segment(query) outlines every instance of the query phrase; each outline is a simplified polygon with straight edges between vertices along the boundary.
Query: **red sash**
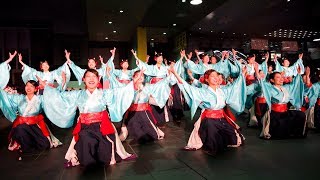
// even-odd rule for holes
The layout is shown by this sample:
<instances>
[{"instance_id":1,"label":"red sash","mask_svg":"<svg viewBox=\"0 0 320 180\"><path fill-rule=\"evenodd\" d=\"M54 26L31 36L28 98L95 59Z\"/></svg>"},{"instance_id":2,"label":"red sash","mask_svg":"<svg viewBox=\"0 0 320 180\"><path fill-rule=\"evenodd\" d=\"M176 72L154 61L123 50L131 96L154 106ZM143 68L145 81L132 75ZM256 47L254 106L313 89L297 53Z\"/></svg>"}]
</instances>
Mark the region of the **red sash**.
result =
<instances>
[{"instance_id":1,"label":"red sash","mask_svg":"<svg viewBox=\"0 0 320 180\"><path fill-rule=\"evenodd\" d=\"M50 134L48 129L44 121L44 116L41 114L38 115L29 117L27 117L17 116L17 117L13 123L12 129L18 126L19 125L23 124L32 125L37 124L45 137L49 136ZM9 142L12 136L11 131L9 134Z\"/></svg>"},{"instance_id":2,"label":"red sash","mask_svg":"<svg viewBox=\"0 0 320 180\"><path fill-rule=\"evenodd\" d=\"M154 124L157 124L157 121L153 114L152 109L149 103L141 103L137 104L132 104L128 110L129 111L133 112L138 111L149 111L151 115L152 121L153 119Z\"/></svg>"},{"instance_id":3,"label":"red sash","mask_svg":"<svg viewBox=\"0 0 320 180\"><path fill-rule=\"evenodd\" d=\"M146 103L141 103L137 104L132 104L128 110L129 111L150 111L152 110L150 104Z\"/></svg>"},{"instance_id":4,"label":"red sash","mask_svg":"<svg viewBox=\"0 0 320 180\"><path fill-rule=\"evenodd\" d=\"M271 106L271 110L277 112L286 112L288 110L287 105L288 104L272 104Z\"/></svg>"},{"instance_id":5,"label":"red sash","mask_svg":"<svg viewBox=\"0 0 320 180\"><path fill-rule=\"evenodd\" d=\"M247 86L253 84L255 81L255 76L253 75L246 75L246 79L245 77L246 81L246 84Z\"/></svg>"},{"instance_id":6,"label":"red sash","mask_svg":"<svg viewBox=\"0 0 320 180\"><path fill-rule=\"evenodd\" d=\"M233 126L235 128L237 128L234 123L235 122L231 122L234 121L229 117L225 111L226 111L225 109L215 110L209 109L205 109L205 110L201 115L201 119L207 118L211 118L216 119L225 118L229 124Z\"/></svg>"},{"instance_id":7,"label":"red sash","mask_svg":"<svg viewBox=\"0 0 320 180\"><path fill-rule=\"evenodd\" d=\"M81 124L84 124L89 125L92 123L101 123L100 126L100 132L101 132L103 136L110 134L114 134L115 132L115 131L109 118L107 111L101 111L103 112L91 113L81 113L77 124L73 131L73 135L75 139L75 141L78 141L79 137L79 133L81 130Z\"/></svg>"}]
</instances>

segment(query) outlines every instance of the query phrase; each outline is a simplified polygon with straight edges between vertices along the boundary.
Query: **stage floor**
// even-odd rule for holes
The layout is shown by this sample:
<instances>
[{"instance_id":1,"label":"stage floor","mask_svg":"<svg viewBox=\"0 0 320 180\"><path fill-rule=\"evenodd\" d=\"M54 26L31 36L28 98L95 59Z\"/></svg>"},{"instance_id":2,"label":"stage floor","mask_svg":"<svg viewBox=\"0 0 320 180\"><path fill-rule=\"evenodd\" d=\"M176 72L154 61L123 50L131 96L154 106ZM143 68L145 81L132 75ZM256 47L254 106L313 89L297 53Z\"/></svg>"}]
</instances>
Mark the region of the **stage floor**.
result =
<instances>
[{"instance_id":1,"label":"stage floor","mask_svg":"<svg viewBox=\"0 0 320 180\"><path fill-rule=\"evenodd\" d=\"M65 129L53 128L54 133L64 144L58 148L52 149L34 154L25 154L19 162L17 152L9 152L7 149L7 136L11 124L1 117L0 122L0 165L1 179L64 179L68 180L79 179L119 179L123 180L128 179L150 180L154 179L165 180L178 179L182 180L219 179L254 179L265 180L288 179L292 180L311 179L318 179L319 172L320 152L320 134L316 134L311 131L306 139L275 140L269 141L258 139L258 129L250 129L246 128L245 123L239 122L243 128L242 131L246 138L245 145L235 149L231 149L214 157L208 155L200 150L191 152L181 150L186 144L189 135L193 125L190 120L186 123L183 121L180 127L173 123L168 123L164 130L166 134L165 139L153 143L141 145L133 144L128 141L123 143L128 152L137 154L138 158L132 161L122 162L112 166L98 167L94 169L85 169L81 167L64 168L64 157L71 139L71 135L72 129Z\"/></svg>"}]
</instances>

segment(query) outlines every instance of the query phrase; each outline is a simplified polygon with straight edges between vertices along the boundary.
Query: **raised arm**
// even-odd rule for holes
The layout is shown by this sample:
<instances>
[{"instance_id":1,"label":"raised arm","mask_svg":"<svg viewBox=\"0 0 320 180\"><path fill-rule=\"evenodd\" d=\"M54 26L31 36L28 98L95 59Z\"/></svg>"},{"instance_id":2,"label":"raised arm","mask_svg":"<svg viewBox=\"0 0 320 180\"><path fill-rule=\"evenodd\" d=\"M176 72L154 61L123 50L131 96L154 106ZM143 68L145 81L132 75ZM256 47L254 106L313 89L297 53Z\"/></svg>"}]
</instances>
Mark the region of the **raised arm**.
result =
<instances>
[{"instance_id":1,"label":"raised arm","mask_svg":"<svg viewBox=\"0 0 320 180\"><path fill-rule=\"evenodd\" d=\"M191 114L192 118L194 116L197 109L201 102L202 102L207 98L203 95L202 90L201 88L198 88L190 85L180 77L180 75L175 71L173 67L171 67L170 70L174 75L178 81L178 85L180 89L183 93L186 101L189 106L191 109Z\"/></svg>"},{"instance_id":2,"label":"raised arm","mask_svg":"<svg viewBox=\"0 0 320 180\"><path fill-rule=\"evenodd\" d=\"M81 85L83 76L86 70L79 67L80 66L75 65L73 61L71 61L70 56L70 51L69 53L66 49L65 51L66 55L66 61L69 66L73 72L78 81L79 85Z\"/></svg>"},{"instance_id":3,"label":"raised arm","mask_svg":"<svg viewBox=\"0 0 320 180\"><path fill-rule=\"evenodd\" d=\"M0 70L1 74L0 79L0 88L3 89L6 87L9 81L10 77L10 70L11 68L9 64L17 53L16 50L12 55L9 51L9 56L8 60L4 61L6 62L0 63Z\"/></svg>"},{"instance_id":4,"label":"raised arm","mask_svg":"<svg viewBox=\"0 0 320 180\"><path fill-rule=\"evenodd\" d=\"M13 59L16 55L17 53L17 51L14 51L14 52L12 55L9 51L9 58L4 62L7 64L9 64Z\"/></svg>"}]
</instances>

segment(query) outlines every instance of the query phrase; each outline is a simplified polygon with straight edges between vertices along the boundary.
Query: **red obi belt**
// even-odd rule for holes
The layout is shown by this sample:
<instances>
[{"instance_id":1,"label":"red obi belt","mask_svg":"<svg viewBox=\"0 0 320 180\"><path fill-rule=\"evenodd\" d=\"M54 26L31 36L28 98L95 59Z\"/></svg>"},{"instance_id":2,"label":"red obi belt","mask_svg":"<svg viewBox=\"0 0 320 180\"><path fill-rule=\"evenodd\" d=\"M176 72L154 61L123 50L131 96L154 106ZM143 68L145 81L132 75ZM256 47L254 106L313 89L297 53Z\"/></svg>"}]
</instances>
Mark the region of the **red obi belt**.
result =
<instances>
[{"instance_id":1,"label":"red obi belt","mask_svg":"<svg viewBox=\"0 0 320 180\"><path fill-rule=\"evenodd\" d=\"M153 124L157 124L157 121L152 112L152 109L149 103L141 103L137 104L132 104L128 110L128 111L133 112L145 111L149 111L151 115L150 119L155 123Z\"/></svg>"},{"instance_id":2,"label":"red obi belt","mask_svg":"<svg viewBox=\"0 0 320 180\"><path fill-rule=\"evenodd\" d=\"M225 118L229 124L233 126L235 128L237 128L234 122L236 120L233 120L234 117L228 108L224 108L226 109L215 110L209 109L205 109L205 111L201 114L201 118L202 120L206 118L217 119ZM231 113L232 116L231 117L229 113Z\"/></svg>"},{"instance_id":3,"label":"red obi belt","mask_svg":"<svg viewBox=\"0 0 320 180\"><path fill-rule=\"evenodd\" d=\"M33 125L37 124L45 137L49 136L50 134L48 129L44 121L44 116L41 114L38 115L29 117L17 116L17 117L13 123L12 129L13 128L17 127L17 126L22 124ZM9 142L12 136L11 131L9 134Z\"/></svg>"},{"instance_id":4,"label":"red obi belt","mask_svg":"<svg viewBox=\"0 0 320 180\"><path fill-rule=\"evenodd\" d=\"M79 133L81 130L81 124L84 124L89 125L93 123L101 123L100 126L100 131L105 137L105 135L114 134L115 132L115 131L109 118L107 111L101 111L103 112L91 113L80 113L79 119L76 126L73 131L73 135L75 139L75 141L78 141L79 137Z\"/></svg>"},{"instance_id":5,"label":"red obi belt","mask_svg":"<svg viewBox=\"0 0 320 180\"><path fill-rule=\"evenodd\" d=\"M128 110L129 111L152 111L150 104L146 103L140 103L138 104L132 104Z\"/></svg>"},{"instance_id":6,"label":"red obi belt","mask_svg":"<svg viewBox=\"0 0 320 180\"><path fill-rule=\"evenodd\" d=\"M287 104L272 104L271 106L271 110L277 112L286 112L288 109Z\"/></svg>"},{"instance_id":7,"label":"red obi belt","mask_svg":"<svg viewBox=\"0 0 320 180\"><path fill-rule=\"evenodd\" d=\"M247 86L253 84L256 80L254 75L247 75L245 79L246 79L246 84Z\"/></svg>"}]
</instances>

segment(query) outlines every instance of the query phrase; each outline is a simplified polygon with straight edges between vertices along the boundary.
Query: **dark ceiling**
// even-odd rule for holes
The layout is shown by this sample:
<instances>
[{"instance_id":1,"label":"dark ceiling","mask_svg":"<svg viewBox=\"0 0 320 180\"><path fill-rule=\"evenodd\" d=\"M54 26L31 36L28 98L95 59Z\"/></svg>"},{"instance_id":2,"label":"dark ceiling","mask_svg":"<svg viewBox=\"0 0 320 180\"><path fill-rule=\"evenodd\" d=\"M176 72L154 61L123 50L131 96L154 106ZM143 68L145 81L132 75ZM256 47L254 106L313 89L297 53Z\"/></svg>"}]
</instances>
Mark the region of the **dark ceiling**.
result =
<instances>
[{"instance_id":1,"label":"dark ceiling","mask_svg":"<svg viewBox=\"0 0 320 180\"><path fill-rule=\"evenodd\" d=\"M287 39L289 36L289 30L293 31L290 38L293 38L294 32L298 30L296 38L302 31L301 39L309 40L320 37L320 29L316 27L320 16L320 1L294 0L255 0L203 0L202 4L195 6L191 5L188 0L185 3L180 0L66 0L45 1L37 0L12 0L8 1L1 1L0 6L0 26L8 26L32 24L44 24L53 28L54 33L75 34L87 34L90 41L129 41L135 36L137 26L147 27L147 32L148 40L154 39L155 42L166 42L169 37L173 37L181 32L186 31L195 34L210 36L261 37L268 36L268 38L284 38L280 31L288 30Z\"/></svg>"}]
</instances>

